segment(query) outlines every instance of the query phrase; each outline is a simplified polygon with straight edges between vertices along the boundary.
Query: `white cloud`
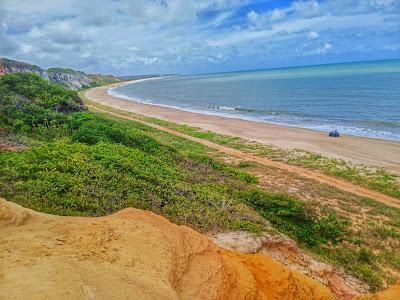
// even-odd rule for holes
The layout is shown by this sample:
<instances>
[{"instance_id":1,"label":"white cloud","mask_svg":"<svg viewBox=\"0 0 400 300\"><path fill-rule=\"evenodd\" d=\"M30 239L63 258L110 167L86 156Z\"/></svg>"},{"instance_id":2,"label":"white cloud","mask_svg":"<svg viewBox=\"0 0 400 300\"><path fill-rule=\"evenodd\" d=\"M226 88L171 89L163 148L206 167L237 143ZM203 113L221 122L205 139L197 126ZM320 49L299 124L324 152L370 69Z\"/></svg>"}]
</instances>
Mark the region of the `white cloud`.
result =
<instances>
[{"instance_id":1,"label":"white cloud","mask_svg":"<svg viewBox=\"0 0 400 300\"><path fill-rule=\"evenodd\" d=\"M274 9L270 12L269 16L269 20L272 21L272 22L281 20L285 18L286 16L286 11L281 9Z\"/></svg>"},{"instance_id":2,"label":"white cloud","mask_svg":"<svg viewBox=\"0 0 400 300\"><path fill-rule=\"evenodd\" d=\"M369 15L335 16L323 16L312 18L308 18L304 19L300 18L292 19L273 25L270 29L256 31L250 30L244 30L237 32L232 32L230 35L224 34L217 38L206 40L210 45L219 46L229 45L246 42L256 39L264 39L279 35L280 33L285 32L288 34L296 35L306 30L316 31L317 30L349 30L354 28L371 27L378 26L383 23L383 17L377 14L367 14Z\"/></svg>"},{"instance_id":3,"label":"white cloud","mask_svg":"<svg viewBox=\"0 0 400 300\"><path fill-rule=\"evenodd\" d=\"M315 31L311 31L307 34L307 38L310 40L314 40L319 38L321 36Z\"/></svg>"},{"instance_id":4,"label":"white cloud","mask_svg":"<svg viewBox=\"0 0 400 300\"><path fill-rule=\"evenodd\" d=\"M319 3L317 1L313 0L309 0L305 1L301 0L299 1L294 1L292 5L292 9L294 13L299 14L306 17L312 17L320 15L321 12Z\"/></svg>"},{"instance_id":5,"label":"white cloud","mask_svg":"<svg viewBox=\"0 0 400 300\"><path fill-rule=\"evenodd\" d=\"M3 21L1 20L4 20L6 16L6 12L0 9L0 53L2 53L9 54L13 52L17 49L17 45L7 34L7 24Z\"/></svg>"},{"instance_id":6,"label":"white cloud","mask_svg":"<svg viewBox=\"0 0 400 300\"><path fill-rule=\"evenodd\" d=\"M251 23L255 24L257 22L258 18L258 13L257 13L253 10L248 13L247 14L247 18Z\"/></svg>"},{"instance_id":7,"label":"white cloud","mask_svg":"<svg viewBox=\"0 0 400 300\"><path fill-rule=\"evenodd\" d=\"M396 44L393 44L385 45L384 44L383 49L392 51L396 51L400 50L400 43Z\"/></svg>"},{"instance_id":8,"label":"white cloud","mask_svg":"<svg viewBox=\"0 0 400 300\"><path fill-rule=\"evenodd\" d=\"M3 53L7 55L12 54L17 48L17 44L11 39L6 35L4 26L1 23L0 26L0 53Z\"/></svg>"},{"instance_id":9,"label":"white cloud","mask_svg":"<svg viewBox=\"0 0 400 300\"><path fill-rule=\"evenodd\" d=\"M310 54L324 55L325 54L331 50L333 46L329 43L325 43L323 46L316 49L310 52Z\"/></svg>"},{"instance_id":10,"label":"white cloud","mask_svg":"<svg viewBox=\"0 0 400 300\"><path fill-rule=\"evenodd\" d=\"M254 26L261 28L265 28L269 27L274 23L282 20L285 19L287 10L279 9L273 9L273 10L265 12L260 14L256 12L253 10L247 13L247 18L250 23Z\"/></svg>"}]
</instances>

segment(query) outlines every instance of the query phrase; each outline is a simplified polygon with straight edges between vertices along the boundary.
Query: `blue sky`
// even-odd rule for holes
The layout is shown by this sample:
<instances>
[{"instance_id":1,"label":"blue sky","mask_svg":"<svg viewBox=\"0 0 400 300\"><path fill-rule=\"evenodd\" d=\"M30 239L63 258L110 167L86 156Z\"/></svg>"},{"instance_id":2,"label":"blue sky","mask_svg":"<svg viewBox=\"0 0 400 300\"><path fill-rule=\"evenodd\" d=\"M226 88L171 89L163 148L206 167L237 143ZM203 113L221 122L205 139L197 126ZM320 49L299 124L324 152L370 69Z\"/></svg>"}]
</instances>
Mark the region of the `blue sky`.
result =
<instances>
[{"instance_id":1,"label":"blue sky","mask_svg":"<svg viewBox=\"0 0 400 300\"><path fill-rule=\"evenodd\" d=\"M111 73L121 75L159 73L202 73L352 61L400 58L400 0L320 0L279 1L269 0L133 0L80 0L0 0L0 56L30 62L43 67L68 67L89 72Z\"/></svg>"}]
</instances>

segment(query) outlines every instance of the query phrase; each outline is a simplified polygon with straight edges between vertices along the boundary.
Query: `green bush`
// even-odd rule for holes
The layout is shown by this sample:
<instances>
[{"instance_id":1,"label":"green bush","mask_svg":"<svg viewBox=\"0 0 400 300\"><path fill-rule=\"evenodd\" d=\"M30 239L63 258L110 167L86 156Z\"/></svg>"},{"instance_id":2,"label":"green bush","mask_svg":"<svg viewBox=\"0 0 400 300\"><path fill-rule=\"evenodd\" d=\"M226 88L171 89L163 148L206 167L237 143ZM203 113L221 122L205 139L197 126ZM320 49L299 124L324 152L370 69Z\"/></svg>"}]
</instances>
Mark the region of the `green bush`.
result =
<instances>
[{"instance_id":1,"label":"green bush","mask_svg":"<svg viewBox=\"0 0 400 300\"><path fill-rule=\"evenodd\" d=\"M245 220L235 220L232 225L233 229L251 232L255 233L259 233L263 231L263 226L259 224L256 224L252 222Z\"/></svg>"},{"instance_id":2,"label":"green bush","mask_svg":"<svg viewBox=\"0 0 400 300\"><path fill-rule=\"evenodd\" d=\"M244 218L255 227L262 228L262 225L255 225L261 220L254 212L231 195L229 191L243 186L246 182L230 177L228 173L216 170L210 166L189 160L168 147L163 147L147 136L149 145L156 145L150 149L142 145L135 146L143 139L139 134L136 138L132 131L126 130L130 146L110 141L99 141L94 144L77 142L66 138L43 144L18 153L0 152L0 195L30 208L48 213L64 215L105 215L127 207L134 207L151 210L167 217L176 223L188 225L201 231L218 230L233 228L236 223Z\"/></svg>"},{"instance_id":3,"label":"green bush","mask_svg":"<svg viewBox=\"0 0 400 300\"><path fill-rule=\"evenodd\" d=\"M119 143L131 147L140 148L141 150L153 153L168 151L172 151L172 149L162 145L153 139L125 123L126 122L119 122L101 117L90 113L83 112L79 113L71 114L68 120L69 124L68 124L72 132L71 136L72 140L92 145L102 141L104 142Z\"/></svg>"},{"instance_id":4,"label":"green bush","mask_svg":"<svg viewBox=\"0 0 400 300\"><path fill-rule=\"evenodd\" d=\"M65 88L59 85L51 83L34 74L19 73L17 74L10 74L0 77L0 125L8 126L16 132L36 134L39 138L39 134L36 132L39 128L47 127L55 128L64 126L67 118L64 113L69 113L84 110L85 108L81 100L76 92ZM47 139L46 135L41 137Z\"/></svg>"},{"instance_id":5,"label":"green bush","mask_svg":"<svg viewBox=\"0 0 400 300\"><path fill-rule=\"evenodd\" d=\"M305 203L286 195L270 193L257 189L250 189L240 193L239 197L244 201L250 205L263 216L279 229L294 237L300 241L304 242L310 246L316 246L323 244L331 243L335 245L343 239L346 233L348 222L344 220L339 220L335 215L331 214L327 216L318 217L312 211L308 210Z\"/></svg>"},{"instance_id":6,"label":"green bush","mask_svg":"<svg viewBox=\"0 0 400 300\"><path fill-rule=\"evenodd\" d=\"M3 98L6 95L19 95L19 105L22 105L28 102L45 109L50 109L59 112L67 112L78 111L82 109L82 102L76 91L70 90L60 85L52 83L44 79L37 75L29 73L18 73L14 74L8 74L0 78L0 92ZM31 100L29 101L24 101L24 98Z\"/></svg>"},{"instance_id":7,"label":"green bush","mask_svg":"<svg viewBox=\"0 0 400 300\"><path fill-rule=\"evenodd\" d=\"M357 254L358 258L358 261L361 263L365 263L372 264L375 262L376 258L376 256L370 251L366 249L363 248L359 250Z\"/></svg>"},{"instance_id":8,"label":"green bush","mask_svg":"<svg viewBox=\"0 0 400 300\"><path fill-rule=\"evenodd\" d=\"M354 271L359 278L368 283L368 284L371 288L372 291L376 291L380 289L382 287L383 283L381 277L367 264L359 264L361 265L357 265L354 267Z\"/></svg>"}]
</instances>

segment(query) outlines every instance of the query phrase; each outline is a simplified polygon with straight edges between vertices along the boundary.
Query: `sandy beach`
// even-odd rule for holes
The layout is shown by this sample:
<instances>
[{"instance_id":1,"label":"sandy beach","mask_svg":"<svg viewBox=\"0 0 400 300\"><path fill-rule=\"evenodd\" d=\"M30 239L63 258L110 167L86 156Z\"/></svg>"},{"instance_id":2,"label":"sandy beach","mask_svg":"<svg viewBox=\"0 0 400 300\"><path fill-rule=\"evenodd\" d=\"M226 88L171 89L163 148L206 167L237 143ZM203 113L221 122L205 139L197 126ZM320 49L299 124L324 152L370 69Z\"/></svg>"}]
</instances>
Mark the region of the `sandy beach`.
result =
<instances>
[{"instance_id":1,"label":"sandy beach","mask_svg":"<svg viewBox=\"0 0 400 300\"><path fill-rule=\"evenodd\" d=\"M94 88L85 93L87 98L98 103L123 110L176 123L189 125L222 134L239 137L262 143L271 144L283 148L308 150L325 156L342 159L356 163L371 166L378 166L383 167L388 170L400 173L400 142L344 135L339 138L329 138L326 133L307 129L282 126L261 122L250 121L238 119L207 115L154 105L139 103L115 97L107 94L108 89L119 84L109 86Z\"/></svg>"}]
</instances>

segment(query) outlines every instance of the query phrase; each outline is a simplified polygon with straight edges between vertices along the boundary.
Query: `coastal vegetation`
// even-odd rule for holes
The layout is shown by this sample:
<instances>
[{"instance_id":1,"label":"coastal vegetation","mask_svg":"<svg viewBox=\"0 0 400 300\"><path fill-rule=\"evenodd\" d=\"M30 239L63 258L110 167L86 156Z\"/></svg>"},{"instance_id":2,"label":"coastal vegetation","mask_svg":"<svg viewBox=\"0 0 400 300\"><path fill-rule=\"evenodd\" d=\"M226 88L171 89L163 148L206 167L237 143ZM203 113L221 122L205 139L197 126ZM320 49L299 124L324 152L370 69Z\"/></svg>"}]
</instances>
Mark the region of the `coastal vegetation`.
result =
<instances>
[{"instance_id":1,"label":"coastal vegetation","mask_svg":"<svg viewBox=\"0 0 400 300\"><path fill-rule=\"evenodd\" d=\"M66 215L105 215L130 206L153 210L168 217L175 222L188 225L202 231L219 230L245 227L254 230L262 230L264 222L256 209L263 204L284 212L285 207L298 206L292 214L285 212L275 221L283 225L291 223L287 227L312 225L319 226L327 220L312 215L301 209L302 201L259 190L261 196L254 208L243 200L244 195L255 188L256 178L240 170L216 161L204 154L204 149L193 149L198 146L191 142L183 152L172 146L164 145L149 136L146 126L125 121L112 119L85 111L76 92L64 88L29 74L13 74L0 78L2 130L34 141L35 146L21 152L2 152L0 159L2 185L0 189L4 197L40 211ZM309 244L319 242L317 236L322 235L326 242L339 238L344 232L339 232L333 236L322 231L315 231L310 237ZM292 220L299 216L307 221L303 225ZM292 235L296 236L297 230L292 230Z\"/></svg>"},{"instance_id":2,"label":"coastal vegetation","mask_svg":"<svg viewBox=\"0 0 400 300\"><path fill-rule=\"evenodd\" d=\"M289 164L305 167L310 169L317 170L329 175L337 177L386 194L400 199L400 175L391 173L381 168L349 163L349 162L339 159L329 158L309 151L297 149L283 149L271 145L252 142L241 138L224 135L181 124L177 124L162 120L153 118L143 118L146 120L156 124L164 126L189 135L207 140L264 157Z\"/></svg>"},{"instance_id":3,"label":"coastal vegetation","mask_svg":"<svg viewBox=\"0 0 400 300\"><path fill-rule=\"evenodd\" d=\"M304 248L347 270L368 284L373 289L378 289L396 279L395 271L400 272L399 255L400 234L398 230L400 223L400 210L364 199L358 200L375 208L374 212L385 217L380 224L371 222L370 226L362 231L354 231L356 222L322 204L316 204L286 193L271 191L261 186L257 175L247 170L256 167L243 161L238 165L226 162L206 146L169 134L137 122L88 111L77 93L32 74L13 74L0 77L0 143L12 146L20 145L21 151L0 151L0 196L34 210L61 215L98 216L106 215L127 207L147 209L163 215L175 223L189 226L204 233L238 229L252 232L277 231L283 232L295 240ZM191 128L169 123L162 123L190 134L239 148L242 140L202 132ZM389 266L393 272L388 276L386 271ZM372 242L371 234L377 238Z\"/></svg>"},{"instance_id":4,"label":"coastal vegetation","mask_svg":"<svg viewBox=\"0 0 400 300\"><path fill-rule=\"evenodd\" d=\"M88 77L91 82L90 83L90 87L94 87L112 84L117 83L122 81L122 79L116 77L111 75L95 74L89 74Z\"/></svg>"},{"instance_id":5,"label":"coastal vegetation","mask_svg":"<svg viewBox=\"0 0 400 300\"><path fill-rule=\"evenodd\" d=\"M47 68L47 73L50 74L60 73L73 74L84 74L83 72L72 70L74 69L64 68L49 68L48 70Z\"/></svg>"}]
</instances>

